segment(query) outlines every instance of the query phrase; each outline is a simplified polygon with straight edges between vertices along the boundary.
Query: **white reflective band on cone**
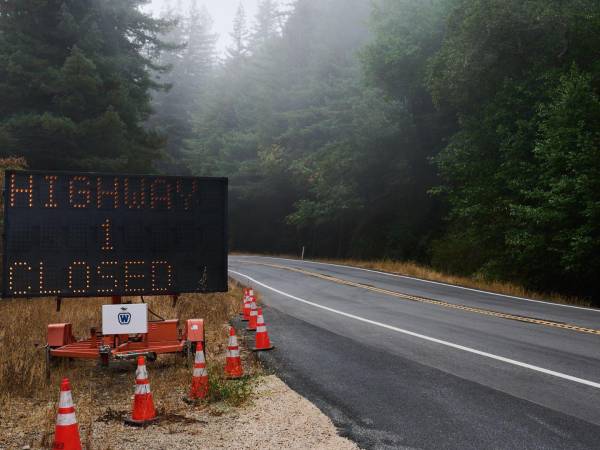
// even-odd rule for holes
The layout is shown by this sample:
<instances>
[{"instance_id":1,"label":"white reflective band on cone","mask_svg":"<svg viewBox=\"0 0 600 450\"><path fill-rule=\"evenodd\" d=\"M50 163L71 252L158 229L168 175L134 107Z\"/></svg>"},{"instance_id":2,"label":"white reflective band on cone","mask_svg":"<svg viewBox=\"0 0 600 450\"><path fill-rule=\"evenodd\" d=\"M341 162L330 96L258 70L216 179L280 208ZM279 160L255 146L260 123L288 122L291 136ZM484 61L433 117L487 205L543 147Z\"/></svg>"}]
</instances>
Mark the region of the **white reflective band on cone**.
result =
<instances>
[{"instance_id":1,"label":"white reflective band on cone","mask_svg":"<svg viewBox=\"0 0 600 450\"><path fill-rule=\"evenodd\" d=\"M138 366L137 370L136 371L136 379L140 380L144 380L148 378L147 370L145 365L141 366Z\"/></svg>"},{"instance_id":2,"label":"white reflective band on cone","mask_svg":"<svg viewBox=\"0 0 600 450\"><path fill-rule=\"evenodd\" d=\"M59 402L59 408L64 408L73 407L73 403L71 391L60 391Z\"/></svg>"},{"instance_id":3,"label":"white reflective band on cone","mask_svg":"<svg viewBox=\"0 0 600 450\"><path fill-rule=\"evenodd\" d=\"M257 326L257 330L256 331L257 333L266 332L266 327L264 326Z\"/></svg>"},{"instance_id":4,"label":"white reflective band on cone","mask_svg":"<svg viewBox=\"0 0 600 450\"><path fill-rule=\"evenodd\" d=\"M203 363L205 362L204 353L202 352L196 352L195 359L195 363Z\"/></svg>"},{"instance_id":5,"label":"white reflective band on cone","mask_svg":"<svg viewBox=\"0 0 600 450\"><path fill-rule=\"evenodd\" d=\"M206 376L207 374L207 372L205 368L194 368L193 371L193 377L199 377Z\"/></svg>"},{"instance_id":6,"label":"white reflective band on cone","mask_svg":"<svg viewBox=\"0 0 600 450\"><path fill-rule=\"evenodd\" d=\"M239 351L238 349L234 350L230 350L228 349L226 353L226 357L239 357Z\"/></svg>"},{"instance_id":7,"label":"white reflective band on cone","mask_svg":"<svg viewBox=\"0 0 600 450\"><path fill-rule=\"evenodd\" d=\"M65 426L77 424L76 416L74 412L72 413L62 414L58 414L57 419L57 423L55 423L59 426Z\"/></svg>"},{"instance_id":8,"label":"white reflective band on cone","mask_svg":"<svg viewBox=\"0 0 600 450\"><path fill-rule=\"evenodd\" d=\"M140 385L136 385L135 392L135 394L140 395L149 394L151 393L150 386L149 384L138 384Z\"/></svg>"}]
</instances>

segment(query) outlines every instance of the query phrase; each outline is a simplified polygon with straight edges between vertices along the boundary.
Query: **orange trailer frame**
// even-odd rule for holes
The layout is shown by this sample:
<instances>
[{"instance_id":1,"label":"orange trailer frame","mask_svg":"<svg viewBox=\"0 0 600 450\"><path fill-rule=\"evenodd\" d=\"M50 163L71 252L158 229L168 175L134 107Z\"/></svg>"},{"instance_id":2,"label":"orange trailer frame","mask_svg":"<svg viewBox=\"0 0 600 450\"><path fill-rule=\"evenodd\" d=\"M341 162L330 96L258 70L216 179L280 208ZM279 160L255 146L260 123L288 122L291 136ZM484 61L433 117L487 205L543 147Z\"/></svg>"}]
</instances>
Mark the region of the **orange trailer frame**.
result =
<instances>
[{"instance_id":1,"label":"orange trailer frame","mask_svg":"<svg viewBox=\"0 0 600 450\"><path fill-rule=\"evenodd\" d=\"M205 343L204 319L187 319L183 329L179 329L179 320L175 319L169 320L162 320L148 321L148 332L143 334L123 335L103 335L94 328L90 329L90 337L79 341L73 335L71 323L48 324L47 332L46 359L48 377L50 372L51 362L57 358L98 359L102 366L108 366L111 360L118 360L135 359L139 356L144 356L151 361L156 359L159 354L180 353L185 356L193 356L198 342ZM120 303L120 298L113 297L113 303Z\"/></svg>"}]
</instances>

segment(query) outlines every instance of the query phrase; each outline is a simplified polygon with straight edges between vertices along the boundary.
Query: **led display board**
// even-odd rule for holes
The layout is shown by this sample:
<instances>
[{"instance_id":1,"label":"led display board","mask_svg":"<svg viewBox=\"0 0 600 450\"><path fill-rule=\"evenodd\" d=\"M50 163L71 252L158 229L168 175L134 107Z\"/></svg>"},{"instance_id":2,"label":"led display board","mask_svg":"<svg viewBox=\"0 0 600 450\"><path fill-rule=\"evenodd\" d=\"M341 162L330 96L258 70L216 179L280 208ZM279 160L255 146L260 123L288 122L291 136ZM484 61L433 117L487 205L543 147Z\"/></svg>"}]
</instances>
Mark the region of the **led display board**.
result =
<instances>
[{"instance_id":1,"label":"led display board","mask_svg":"<svg viewBox=\"0 0 600 450\"><path fill-rule=\"evenodd\" d=\"M166 295L190 292L223 292L227 290L227 178L206 178L24 171L6 171L4 196L3 297L39 297L43 296L78 297L125 295Z\"/></svg>"}]
</instances>

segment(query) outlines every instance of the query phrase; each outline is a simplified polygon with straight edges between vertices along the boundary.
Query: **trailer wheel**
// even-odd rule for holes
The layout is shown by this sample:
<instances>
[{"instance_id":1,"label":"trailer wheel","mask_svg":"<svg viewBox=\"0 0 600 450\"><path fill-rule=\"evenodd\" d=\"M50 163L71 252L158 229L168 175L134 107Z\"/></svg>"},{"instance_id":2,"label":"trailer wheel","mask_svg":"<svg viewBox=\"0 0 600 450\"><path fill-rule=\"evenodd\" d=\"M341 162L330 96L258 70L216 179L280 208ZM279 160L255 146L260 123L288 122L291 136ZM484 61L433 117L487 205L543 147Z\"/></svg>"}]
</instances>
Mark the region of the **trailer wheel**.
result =
<instances>
[{"instance_id":1,"label":"trailer wheel","mask_svg":"<svg viewBox=\"0 0 600 450\"><path fill-rule=\"evenodd\" d=\"M109 355L110 357L109 353L100 353L100 365L103 367L109 367L109 359L110 361Z\"/></svg>"}]
</instances>

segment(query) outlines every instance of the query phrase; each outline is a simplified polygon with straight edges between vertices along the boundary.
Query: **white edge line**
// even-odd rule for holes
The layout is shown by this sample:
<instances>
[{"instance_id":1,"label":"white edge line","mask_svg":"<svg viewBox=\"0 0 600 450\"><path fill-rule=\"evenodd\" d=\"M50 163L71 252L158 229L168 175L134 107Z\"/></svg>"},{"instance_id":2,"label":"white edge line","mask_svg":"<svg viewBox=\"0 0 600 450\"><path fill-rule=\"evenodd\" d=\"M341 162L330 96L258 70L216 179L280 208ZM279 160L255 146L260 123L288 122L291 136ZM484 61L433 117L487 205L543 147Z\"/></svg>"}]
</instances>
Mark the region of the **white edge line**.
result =
<instances>
[{"instance_id":1,"label":"white edge line","mask_svg":"<svg viewBox=\"0 0 600 450\"><path fill-rule=\"evenodd\" d=\"M262 258L266 258L303 263L314 264L345 268L379 274L399 278L409 279L426 283L440 285L480 293L525 301L544 304L561 307L578 309L595 312L600 312L600 309L564 304L509 295L471 288L453 284L428 280L410 276L397 274L359 267L346 265L337 264L306 260L301 260L286 258L265 256L240 255L236 257L249 258L255 257Z\"/></svg>"},{"instance_id":2,"label":"white edge line","mask_svg":"<svg viewBox=\"0 0 600 450\"><path fill-rule=\"evenodd\" d=\"M245 278L260 286L291 299L352 319L404 334L424 340L467 352L516 366L528 369L595 388L600 388L600 383L595 382L536 366L493 354L439 339L413 332L386 324L361 317L331 308L297 297L279 290L263 283L245 274L232 270L228 271L232 273Z\"/></svg>"}]
</instances>

